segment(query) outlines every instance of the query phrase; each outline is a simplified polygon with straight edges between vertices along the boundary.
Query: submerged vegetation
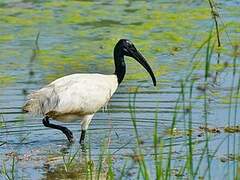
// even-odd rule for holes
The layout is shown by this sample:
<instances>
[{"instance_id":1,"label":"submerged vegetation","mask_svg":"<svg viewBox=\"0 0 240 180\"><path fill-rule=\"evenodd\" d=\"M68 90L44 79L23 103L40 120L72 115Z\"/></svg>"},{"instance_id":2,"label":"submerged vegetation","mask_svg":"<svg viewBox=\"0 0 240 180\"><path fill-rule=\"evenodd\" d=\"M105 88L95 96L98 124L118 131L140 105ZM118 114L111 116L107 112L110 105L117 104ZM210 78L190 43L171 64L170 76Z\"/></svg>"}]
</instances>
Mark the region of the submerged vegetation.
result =
<instances>
[{"instance_id":1,"label":"submerged vegetation","mask_svg":"<svg viewBox=\"0 0 240 180\"><path fill-rule=\"evenodd\" d=\"M63 1L36 2L16 0L12 2L4 1L0 2L0 36L0 144L0 179L29 179L33 178L44 179L212 179L220 178L229 179L239 179L240 169L239 163L240 159L239 135L240 125L239 116L240 81L239 60L240 52L239 21L240 9L237 1L178 1L173 3L169 2L121 1L103 3L91 1ZM67 144L62 136L53 130L46 129L40 125L40 117L34 118L22 114L21 107L26 94L31 91L60 76L76 72L100 72L108 74L112 72L112 49L115 42L122 37L133 39L135 43L145 55L153 67L158 83L157 88L150 88L147 74L129 60L128 67L127 81L123 83L106 110L97 114L94 118L88 133L88 141L84 148L76 143L71 145ZM79 122L67 124L77 136L80 127Z\"/></svg>"}]
</instances>

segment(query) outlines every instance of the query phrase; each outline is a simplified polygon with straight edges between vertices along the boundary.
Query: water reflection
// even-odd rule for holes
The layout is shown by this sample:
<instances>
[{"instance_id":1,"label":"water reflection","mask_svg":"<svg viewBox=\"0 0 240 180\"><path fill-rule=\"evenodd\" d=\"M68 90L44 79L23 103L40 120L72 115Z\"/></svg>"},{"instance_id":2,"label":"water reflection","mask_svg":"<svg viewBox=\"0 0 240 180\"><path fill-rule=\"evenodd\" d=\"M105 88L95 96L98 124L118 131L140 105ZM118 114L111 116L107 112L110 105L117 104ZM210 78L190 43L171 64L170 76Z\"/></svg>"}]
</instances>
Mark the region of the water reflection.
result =
<instances>
[{"instance_id":1,"label":"water reflection","mask_svg":"<svg viewBox=\"0 0 240 180\"><path fill-rule=\"evenodd\" d=\"M45 170L44 174L43 179L106 179L106 172L98 171L97 166L97 164L93 161L91 159L89 152L91 150L86 150L86 147L82 146L79 146L75 151L75 152L67 152L66 154L66 148L63 150L62 148L62 156L52 157L48 158L44 163ZM71 150L67 149L67 151Z\"/></svg>"}]
</instances>

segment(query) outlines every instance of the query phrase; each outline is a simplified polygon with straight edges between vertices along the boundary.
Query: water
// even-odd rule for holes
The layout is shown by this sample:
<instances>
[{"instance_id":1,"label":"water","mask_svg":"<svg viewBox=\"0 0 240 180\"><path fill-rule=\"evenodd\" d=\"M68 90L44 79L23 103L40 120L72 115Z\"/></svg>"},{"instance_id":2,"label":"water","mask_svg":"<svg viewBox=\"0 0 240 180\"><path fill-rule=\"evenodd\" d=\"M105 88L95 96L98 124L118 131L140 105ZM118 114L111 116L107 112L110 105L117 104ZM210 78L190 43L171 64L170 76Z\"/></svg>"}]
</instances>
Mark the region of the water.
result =
<instances>
[{"instance_id":1,"label":"water","mask_svg":"<svg viewBox=\"0 0 240 180\"><path fill-rule=\"evenodd\" d=\"M78 149L78 142L80 134L80 122L68 123L63 124L72 130L76 141L75 145L69 146L65 136L58 131L44 127L41 122L42 117L32 117L22 113L21 108L26 98L26 94L43 86L58 77L78 72L84 73L95 72L109 74L113 72L112 50L117 40L121 38L129 38L144 55L153 69L157 79L157 87L153 87L150 77L136 62L129 58L126 59L127 67L127 73L124 81L116 92L108 106L107 110L98 112L94 117L87 135L91 148L92 159L97 164L101 151L101 147L104 141L109 138L109 152L113 154L115 168L117 176L126 160L130 170L124 177L134 179L137 175L138 166L134 159L136 141L129 108L129 102L133 97L136 87L139 87L136 98L136 115L138 131L143 142L142 146L147 164L153 170L153 135L155 115L158 114L158 134L164 141L163 157L168 158L169 145L171 144L169 131L175 112L178 111L173 145L172 172L174 178L174 171L178 172L184 165L188 140L186 135L188 123L188 112L184 112L182 99L178 104L180 108L176 110L175 106L181 90L180 83L190 71L191 60L198 47L207 39L213 23L211 17L208 3L204 1L130 1L103 2L87 1L18 1L1 1L0 6L0 102L0 144L5 143L0 148L1 169L4 163L10 169L12 157L17 157L15 176L25 179L60 178L63 173L62 168L62 152L72 153ZM239 45L239 1L219 1L217 5L219 7L222 47L219 66L217 63L217 54L215 50L211 63L210 76L207 89L203 88L204 84L206 45L196 56L193 62L199 62L190 79L196 79L193 87L192 104L192 118L194 150L193 156L196 163L204 153L197 177L205 176L208 157L213 157L211 162L210 169L206 174L206 178L228 177L232 179L237 173L237 164L240 158L232 159L228 157L232 154L239 157L239 133L228 133L224 131L224 127L239 124L239 97L236 93L239 79L239 49L237 60L236 73L233 74L233 46ZM199 127L205 126L206 121L209 128L218 128L221 133L210 133L207 140L208 152L203 153L206 142L206 137ZM185 92L185 105L186 110L189 102L190 84L189 80ZM218 74L214 82L216 70ZM40 36L36 42L38 32ZM87 156L82 153L81 158ZM187 176L185 172L183 178Z\"/></svg>"}]
</instances>

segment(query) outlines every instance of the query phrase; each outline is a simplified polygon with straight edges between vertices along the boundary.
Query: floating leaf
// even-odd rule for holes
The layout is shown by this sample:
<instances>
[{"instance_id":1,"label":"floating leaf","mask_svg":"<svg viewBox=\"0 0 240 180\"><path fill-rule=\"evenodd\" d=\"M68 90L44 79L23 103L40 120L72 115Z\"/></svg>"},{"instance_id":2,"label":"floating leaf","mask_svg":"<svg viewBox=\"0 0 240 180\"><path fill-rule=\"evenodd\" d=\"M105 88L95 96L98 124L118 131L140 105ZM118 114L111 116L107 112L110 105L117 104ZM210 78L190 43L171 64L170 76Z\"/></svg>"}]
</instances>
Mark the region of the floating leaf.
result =
<instances>
[{"instance_id":1,"label":"floating leaf","mask_svg":"<svg viewBox=\"0 0 240 180\"><path fill-rule=\"evenodd\" d=\"M232 126L224 127L224 132L229 133L236 133L240 132L240 126L236 125L238 126Z\"/></svg>"}]
</instances>

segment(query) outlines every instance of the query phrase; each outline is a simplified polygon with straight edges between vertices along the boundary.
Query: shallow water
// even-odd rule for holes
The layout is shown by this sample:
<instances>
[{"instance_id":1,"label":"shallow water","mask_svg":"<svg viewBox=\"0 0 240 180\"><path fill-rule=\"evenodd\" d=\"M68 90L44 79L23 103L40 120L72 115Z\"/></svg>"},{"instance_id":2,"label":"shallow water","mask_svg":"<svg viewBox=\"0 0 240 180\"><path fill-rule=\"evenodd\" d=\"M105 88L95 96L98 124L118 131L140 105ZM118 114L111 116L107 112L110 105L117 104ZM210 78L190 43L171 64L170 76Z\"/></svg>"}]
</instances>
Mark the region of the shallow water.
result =
<instances>
[{"instance_id":1,"label":"shallow water","mask_svg":"<svg viewBox=\"0 0 240 180\"><path fill-rule=\"evenodd\" d=\"M117 40L121 38L127 38L132 40L136 46L144 55L153 68L157 79L157 87L153 87L149 76L133 59L127 58L127 73L124 81L118 89L105 111L99 111L94 117L87 135L91 149L87 148L87 152L91 152L92 158L97 164L101 151L101 146L105 140L109 139L109 152L113 154L115 160L113 165L118 175L126 160L130 171L124 178L137 178L137 165L133 157L136 146L136 141L128 102L133 100L134 92L138 88L135 104L137 125L146 161L153 174L153 132L156 113L158 117L158 134L164 141L163 157L167 158L170 144L172 148L172 168L174 180L174 171L181 169L185 161L188 138L185 134L188 128L189 112L186 110L191 100L192 104L192 118L194 150L193 157L195 161L199 161L201 154L204 154L197 177L204 176L208 162L208 157L212 157L210 168L206 174L206 178L227 177L231 179L238 174L237 166L239 159L239 133L227 133L223 128L232 125L239 125L239 94L236 94L239 81L239 48L236 67L233 66L233 46L239 46L240 9L239 1L219 1L217 5L220 16L221 38L223 46L220 50L220 64L217 64L217 50L215 49L211 60L210 75L207 81L204 80L206 51L206 46L198 53L191 63L193 55L201 45L208 37L213 24L208 3L204 1L116 1L99 2L91 1L17 1L0 1L0 105L0 145L1 168L5 163L10 169L12 156L17 156L15 175L24 179L61 178L62 151L72 154L78 147L78 141L80 134L80 122L68 123L63 124L73 131L76 143L69 146L65 136L59 132L45 127L41 124L41 117L32 117L22 113L21 108L28 93L41 87L58 77L78 72L97 72L109 74L113 72L112 50ZM179 108L175 108L181 89L181 80L186 77L194 63L199 63L189 79L195 79L192 98L189 100L190 88L190 80L184 89L185 101L180 100L178 104ZM211 128L218 128L221 133L209 133L207 139L205 133L200 129L207 124ZM175 114L177 114L173 143L169 131ZM202 153L207 141L207 153ZM238 158L232 159L228 157L232 154ZM87 157L82 151L81 158ZM205 82L208 82L207 88L203 87ZM58 159L50 161L53 156ZM187 177L186 173L181 178ZM39 32L38 41L36 38Z\"/></svg>"}]
</instances>

